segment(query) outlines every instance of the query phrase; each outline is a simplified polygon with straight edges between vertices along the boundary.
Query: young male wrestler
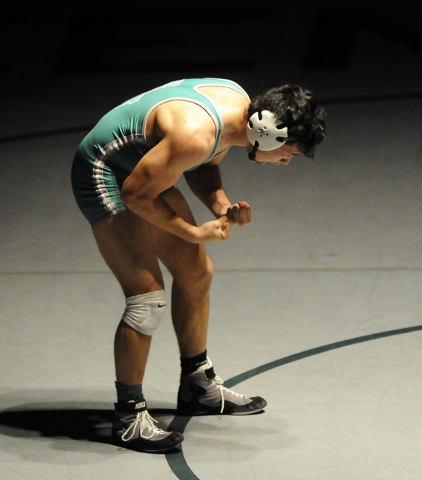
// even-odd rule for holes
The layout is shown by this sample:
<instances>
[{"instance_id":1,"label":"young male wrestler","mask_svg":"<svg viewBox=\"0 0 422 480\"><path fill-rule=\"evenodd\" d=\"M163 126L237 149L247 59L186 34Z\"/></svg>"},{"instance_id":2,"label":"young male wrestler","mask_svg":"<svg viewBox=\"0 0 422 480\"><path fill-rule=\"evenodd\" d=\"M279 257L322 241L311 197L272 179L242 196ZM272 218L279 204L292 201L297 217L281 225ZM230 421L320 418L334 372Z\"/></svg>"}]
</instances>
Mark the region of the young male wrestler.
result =
<instances>
[{"instance_id":1,"label":"young male wrestler","mask_svg":"<svg viewBox=\"0 0 422 480\"><path fill-rule=\"evenodd\" d=\"M315 146L325 138L325 113L316 103L312 93L298 86L288 85L270 90L250 100L246 92L234 81L218 79L186 79L170 83L131 99L107 113L83 140L76 154L72 171L72 185L78 205L90 223L101 254L120 284L126 299L126 306L115 336L115 357L117 400L113 434L113 442L140 451L163 451L174 447L184 439L181 433L165 431L157 427L148 413L142 389L142 383L152 336L159 325L167 304L159 258L173 277L171 311L181 357L181 376L177 407L179 414L248 414L260 411L267 405L262 397L241 395L226 388L214 371L206 349L210 287L214 265L205 250L204 243L228 240L232 225L246 226L252 220L251 208L246 201L230 202L222 186L219 164L232 146L246 147L249 159L259 163L288 164L293 156L302 153L312 157ZM183 174L192 190L216 218L198 226L185 199L175 185Z\"/></svg>"}]
</instances>

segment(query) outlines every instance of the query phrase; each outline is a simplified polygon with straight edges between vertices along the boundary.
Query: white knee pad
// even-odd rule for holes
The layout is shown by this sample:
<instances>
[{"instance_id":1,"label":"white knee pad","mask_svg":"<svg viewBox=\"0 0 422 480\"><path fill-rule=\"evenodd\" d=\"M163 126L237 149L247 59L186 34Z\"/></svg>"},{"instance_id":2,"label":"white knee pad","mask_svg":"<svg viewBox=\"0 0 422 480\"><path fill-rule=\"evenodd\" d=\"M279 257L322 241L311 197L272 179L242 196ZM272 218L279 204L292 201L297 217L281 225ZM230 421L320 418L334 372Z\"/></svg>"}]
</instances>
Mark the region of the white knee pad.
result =
<instances>
[{"instance_id":1,"label":"white knee pad","mask_svg":"<svg viewBox=\"0 0 422 480\"><path fill-rule=\"evenodd\" d=\"M166 309L167 304L166 295L164 289L126 298L126 307L122 319L125 323L141 333L151 336L158 328Z\"/></svg>"}]
</instances>

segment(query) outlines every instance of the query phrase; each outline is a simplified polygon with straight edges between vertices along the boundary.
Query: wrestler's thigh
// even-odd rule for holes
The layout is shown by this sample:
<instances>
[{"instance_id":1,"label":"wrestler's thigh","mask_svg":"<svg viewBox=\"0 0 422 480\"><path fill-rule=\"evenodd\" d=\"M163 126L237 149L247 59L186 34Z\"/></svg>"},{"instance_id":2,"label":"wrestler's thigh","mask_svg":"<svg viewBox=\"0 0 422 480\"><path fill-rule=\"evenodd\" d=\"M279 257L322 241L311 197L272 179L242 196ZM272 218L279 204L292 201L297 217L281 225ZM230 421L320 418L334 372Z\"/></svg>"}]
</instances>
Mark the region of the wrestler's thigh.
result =
<instances>
[{"instance_id":1,"label":"wrestler's thigh","mask_svg":"<svg viewBox=\"0 0 422 480\"><path fill-rule=\"evenodd\" d=\"M187 276L190 272L194 274L205 268L212 268L211 261L206 252L204 245L191 243L156 227L150 225L151 234L155 251L157 255L175 278L180 274ZM195 219L187 202L180 191L175 186L162 194L162 197L177 214L190 224L196 225Z\"/></svg>"},{"instance_id":2,"label":"wrestler's thigh","mask_svg":"<svg viewBox=\"0 0 422 480\"><path fill-rule=\"evenodd\" d=\"M163 280L157 257L155 253L148 224L145 220L127 210L114 216L103 219L93 226L93 231L100 253L120 284L126 297L163 289Z\"/></svg>"}]
</instances>

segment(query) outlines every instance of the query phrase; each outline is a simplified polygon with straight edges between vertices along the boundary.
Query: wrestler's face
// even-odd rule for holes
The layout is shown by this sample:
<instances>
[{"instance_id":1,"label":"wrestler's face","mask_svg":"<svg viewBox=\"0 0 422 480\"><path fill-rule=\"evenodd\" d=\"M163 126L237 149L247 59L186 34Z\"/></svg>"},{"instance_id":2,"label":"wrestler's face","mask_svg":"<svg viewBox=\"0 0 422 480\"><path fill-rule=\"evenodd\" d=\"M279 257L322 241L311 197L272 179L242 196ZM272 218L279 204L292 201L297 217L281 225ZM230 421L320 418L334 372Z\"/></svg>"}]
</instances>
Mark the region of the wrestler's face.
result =
<instances>
[{"instance_id":1,"label":"wrestler's face","mask_svg":"<svg viewBox=\"0 0 422 480\"><path fill-rule=\"evenodd\" d=\"M255 161L262 165L266 163L270 163L276 165L281 165L279 164L287 165L294 156L300 154L300 150L299 146L296 142L295 144L285 144L278 148L274 150L269 151L265 151L257 150L256 154ZM247 148L249 153L252 149L252 145Z\"/></svg>"}]
</instances>

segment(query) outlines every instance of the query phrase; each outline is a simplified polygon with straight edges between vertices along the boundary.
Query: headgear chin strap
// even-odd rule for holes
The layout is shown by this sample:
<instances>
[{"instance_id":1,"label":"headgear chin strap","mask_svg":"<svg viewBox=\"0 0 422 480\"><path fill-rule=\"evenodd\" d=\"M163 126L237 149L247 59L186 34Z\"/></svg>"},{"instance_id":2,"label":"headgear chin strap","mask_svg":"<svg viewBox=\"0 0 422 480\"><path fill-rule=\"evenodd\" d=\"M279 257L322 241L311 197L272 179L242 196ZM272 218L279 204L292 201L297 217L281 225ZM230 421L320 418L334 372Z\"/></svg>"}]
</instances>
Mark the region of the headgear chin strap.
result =
<instances>
[{"instance_id":1,"label":"headgear chin strap","mask_svg":"<svg viewBox=\"0 0 422 480\"><path fill-rule=\"evenodd\" d=\"M254 161L256 160L256 153L258 149L259 144L257 143L259 142L255 142L255 143L252 150L248 153L248 156L249 160Z\"/></svg>"},{"instance_id":2,"label":"headgear chin strap","mask_svg":"<svg viewBox=\"0 0 422 480\"><path fill-rule=\"evenodd\" d=\"M274 150L285 144L288 139L288 131L287 127L283 127L279 122L273 113L267 110L263 110L262 112L256 112L249 118L246 131L248 139L253 146L253 150L250 152L249 157L252 161L255 159L256 150L267 151Z\"/></svg>"}]
</instances>

